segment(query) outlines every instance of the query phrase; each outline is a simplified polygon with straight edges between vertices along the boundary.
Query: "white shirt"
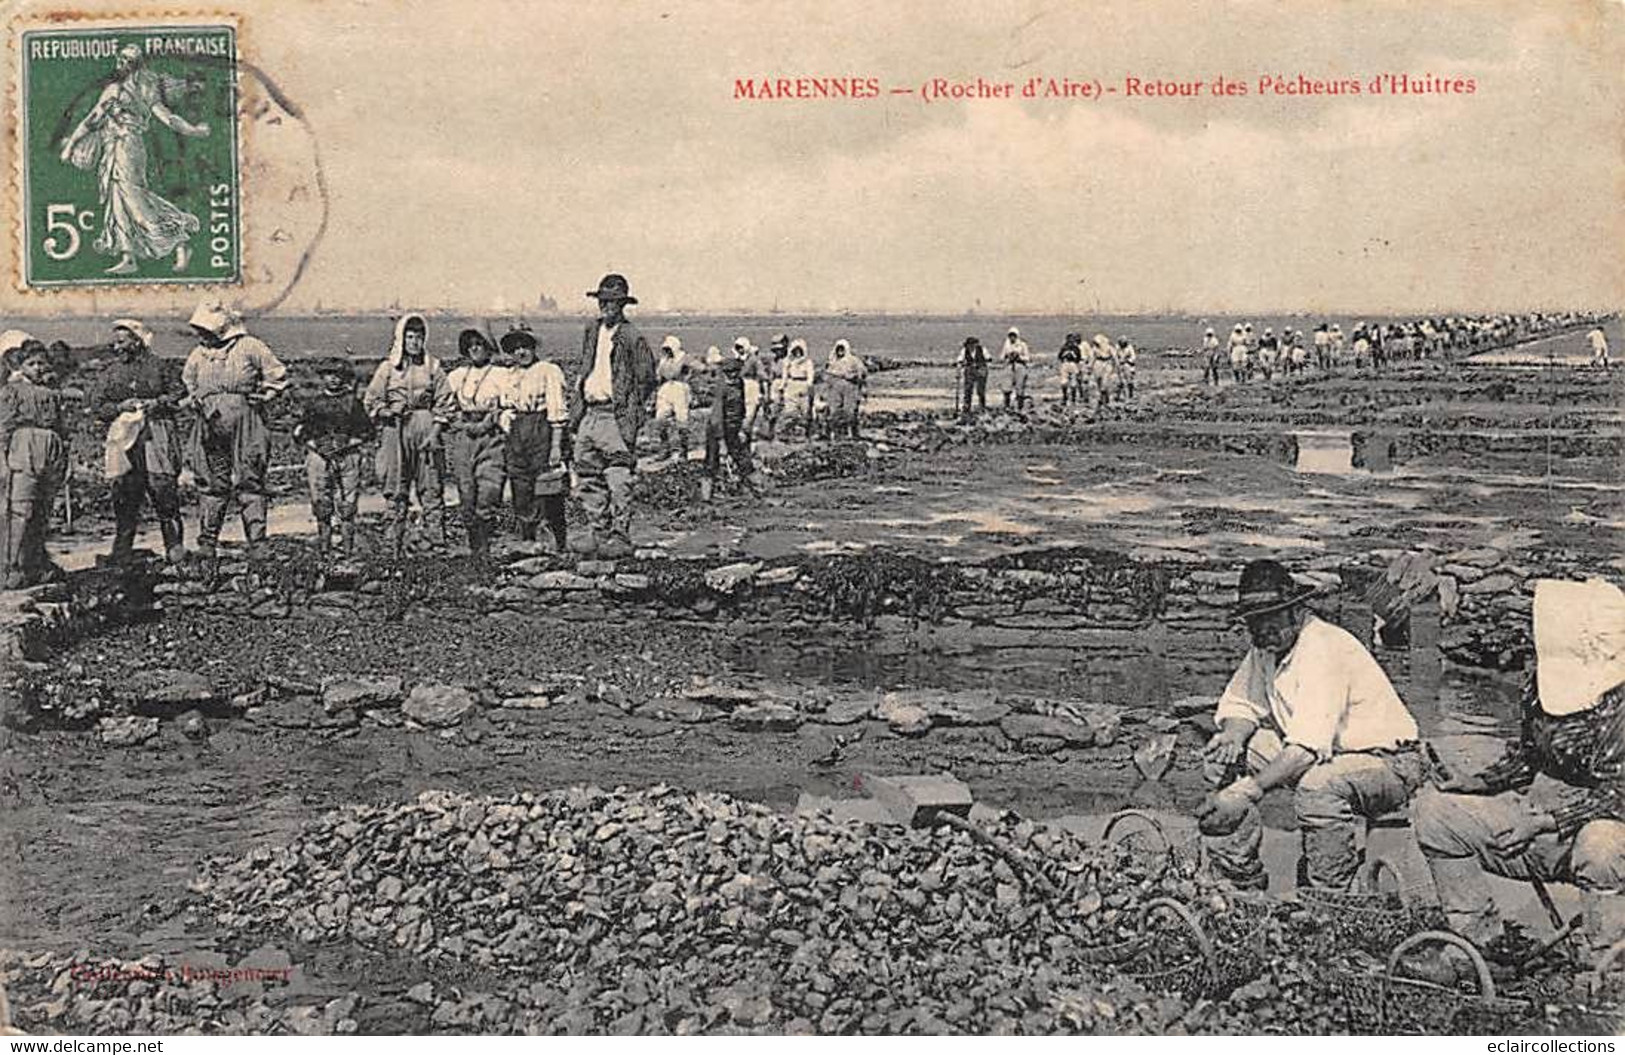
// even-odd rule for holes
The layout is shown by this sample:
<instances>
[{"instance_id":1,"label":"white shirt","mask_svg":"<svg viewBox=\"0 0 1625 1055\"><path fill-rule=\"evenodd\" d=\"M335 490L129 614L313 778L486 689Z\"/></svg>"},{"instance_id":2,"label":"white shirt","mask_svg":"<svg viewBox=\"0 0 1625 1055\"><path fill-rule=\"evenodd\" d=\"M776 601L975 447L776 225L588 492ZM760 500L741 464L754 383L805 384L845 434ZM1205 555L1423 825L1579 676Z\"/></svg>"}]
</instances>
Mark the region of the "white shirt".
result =
<instances>
[{"instance_id":1,"label":"white shirt","mask_svg":"<svg viewBox=\"0 0 1625 1055\"><path fill-rule=\"evenodd\" d=\"M594 366L585 380L584 395L589 402L606 403L613 399L613 377L611 367L611 356L616 327L609 327L599 324Z\"/></svg>"},{"instance_id":2,"label":"white shirt","mask_svg":"<svg viewBox=\"0 0 1625 1055\"><path fill-rule=\"evenodd\" d=\"M509 372L509 383L503 395L503 407L514 413L546 412L548 422L559 424L568 420L564 391L565 381L561 368L550 361L539 361L526 368L512 368ZM511 416L504 425L511 423Z\"/></svg>"},{"instance_id":3,"label":"white shirt","mask_svg":"<svg viewBox=\"0 0 1625 1055\"><path fill-rule=\"evenodd\" d=\"M509 385L507 368L489 364L482 367L467 365L456 367L447 375L447 382L458 402L459 409L466 411L490 411L499 409L502 402L502 395Z\"/></svg>"},{"instance_id":4,"label":"white shirt","mask_svg":"<svg viewBox=\"0 0 1625 1055\"><path fill-rule=\"evenodd\" d=\"M1239 718L1276 729L1284 741L1312 751L1321 762L1336 754L1392 747L1419 739L1417 724L1374 657L1348 631L1310 615L1291 652L1278 664L1272 653L1252 647L1220 697L1214 719Z\"/></svg>"}]
</instances>

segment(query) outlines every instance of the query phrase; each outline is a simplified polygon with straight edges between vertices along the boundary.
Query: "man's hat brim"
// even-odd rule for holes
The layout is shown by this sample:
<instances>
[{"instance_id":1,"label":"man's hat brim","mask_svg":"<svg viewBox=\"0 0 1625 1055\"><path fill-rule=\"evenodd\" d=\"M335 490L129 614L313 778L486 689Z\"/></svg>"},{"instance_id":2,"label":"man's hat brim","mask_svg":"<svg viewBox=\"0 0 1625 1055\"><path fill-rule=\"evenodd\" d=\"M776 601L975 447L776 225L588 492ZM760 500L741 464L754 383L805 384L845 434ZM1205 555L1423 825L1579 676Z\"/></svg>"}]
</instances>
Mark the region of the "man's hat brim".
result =
<instances>
[{"instance_id":1,"label":"man's hat brim","mask_svg":"<svg viewBox=\"0 0 1625 1055\"><path fill-rule=\"evenodd\" d=\"M628 304L637 304L639 300L628 292L601 288L594 291L588 291L585 296L601 301L612 300Z\"/></svg>"},{"instance_id":2,"label":"man's hat brim","mask_svg":"<svg viewBox=\"0 0 1625 1055\"><path fill-rule=\"evenodd\" d=\"M1262 599L1265 595L1258 595L1261 599L1251 603L1244 598L1234 607L1233 614L1234 619L1245 621L1250 618L1279 611L1306 603L1318 593L1315 587L1300 587L1297 591L1287 595L1269 594L1270 600Z\"/></svg>"}]
</instances>

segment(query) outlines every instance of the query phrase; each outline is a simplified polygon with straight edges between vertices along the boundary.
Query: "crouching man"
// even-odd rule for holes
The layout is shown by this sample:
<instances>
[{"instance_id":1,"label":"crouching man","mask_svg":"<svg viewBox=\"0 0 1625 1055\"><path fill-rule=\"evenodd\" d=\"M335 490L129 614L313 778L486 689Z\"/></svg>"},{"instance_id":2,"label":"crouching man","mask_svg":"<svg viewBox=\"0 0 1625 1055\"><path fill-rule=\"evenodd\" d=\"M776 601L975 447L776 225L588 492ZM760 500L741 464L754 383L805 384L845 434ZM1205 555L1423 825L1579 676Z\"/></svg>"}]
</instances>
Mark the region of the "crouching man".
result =
<instances>
[{"instance_id":1,"label":"crouching man","mask_svg":"<svg viewBox=\"0 0 1625 1055\"><path fill-rule=\"evenodd\" d=\"M1533 602L1536 672L1524 701L1520 739L1509 744L1504 758L1482 773L1449 779L1417 796L1414 830L1433 877L1449 927L1492 955L1517 952L1519 941L1504 931L1484 875L1571 882L1581 890L1586 938L1597 956L1625 934L1625 593L1611 583L1595 579L1585 583L1538 581Z\"/></svg>"},{"instance_id":2,"label":"crouching man","mask_svg":"<svg viewBox=\"0 0 1625 1055\"><path fill-rule=\"evenodd\" d=\"M1358 818L1372 818L1404 807L1423 780L1424 765L1415 721L1375 659L1350 633L1315 616L1305 605L1314 590L1297 584L1283 565L1270 559L1248 563L1241 577L1237 616L1246 626L1253 645L1223 693L1214 715L1219 728L1207 746L1207 776L1221 788L1208 796L1198 814L1213 868L1239 886L1262 889L1267 881L1260 857L1262 826L1258 805L1270 788L1291 787L1303 846L1301 877L1311 886L1340 889L1349 887L1361 864L1356 842Z\"/></svg>"}]
</instances>

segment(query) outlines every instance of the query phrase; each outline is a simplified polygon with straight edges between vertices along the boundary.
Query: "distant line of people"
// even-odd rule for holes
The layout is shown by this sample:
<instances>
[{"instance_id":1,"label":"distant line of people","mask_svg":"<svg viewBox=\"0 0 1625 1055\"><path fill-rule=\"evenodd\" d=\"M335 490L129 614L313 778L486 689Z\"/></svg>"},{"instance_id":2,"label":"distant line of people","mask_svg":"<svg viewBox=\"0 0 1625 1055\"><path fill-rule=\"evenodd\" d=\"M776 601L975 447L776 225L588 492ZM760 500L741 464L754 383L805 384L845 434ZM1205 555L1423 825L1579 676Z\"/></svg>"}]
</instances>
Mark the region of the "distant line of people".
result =
<instances>
[{"instance_id":1,"label":"distant line of people","mask_svg":"<svg viewBox=\"0 0 1625 1055\"><path fill-rule=\"evenodd\" d=\"M1114 345L1105 334L1098 334L1087 344L1080 333L1068 333L1057 355L1062 406L1088 407L1092 413L1104 405L1135 398L1138 351L1128 336L1121 336ZM993 370L998 368L1002 384L1003 409L1023 415L1032 407L1031 383L1034 361L1032 350L1017 327L1010 327L996 363L978 337L967 335L955 360L957 413L961 421L968 422L987 409L987 386Z\"/></svg>"},{"instance_id":2,"label":"distant line of people","mask_svg":"<svg viewBox=\"0 0 1625 1055\"><path fill-rule=\"evenodd\" d=\"M1468 352L1479 351L1583 325L1598 316L1579 313L1530 313L1522 315L1426 318L1384 324L1357 322L1346 335L1339 323L1320 322L1309 336L1303 330L1284 327L1279 337L1270 326L1257 335L1251 322L1235 323L1227 338L1221 339L1211 327L1204 330L1200 343L1204 384L1219 386L1226 374L1237 384L1259 379L1266 381L1302 373L1312 367L1328 372L1344 366L1380 372L1389 362L1427 359L1453 351ZM1594 361L1606 360L1606 337L1599 357L1596 338L1592 338Z\"/></svg>"}]
</instances>

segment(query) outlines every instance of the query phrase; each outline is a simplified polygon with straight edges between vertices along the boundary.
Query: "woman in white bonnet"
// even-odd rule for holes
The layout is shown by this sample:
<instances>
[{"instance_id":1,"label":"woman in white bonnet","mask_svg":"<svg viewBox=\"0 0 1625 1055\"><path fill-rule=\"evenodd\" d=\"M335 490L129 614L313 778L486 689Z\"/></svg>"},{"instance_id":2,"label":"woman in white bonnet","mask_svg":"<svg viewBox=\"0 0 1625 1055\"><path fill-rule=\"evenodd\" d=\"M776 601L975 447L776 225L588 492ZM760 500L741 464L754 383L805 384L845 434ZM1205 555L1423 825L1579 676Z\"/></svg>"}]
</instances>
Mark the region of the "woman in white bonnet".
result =
<instances>
[{"instance_id":1,"label":"woman in white bonnet","mask_svg":"<svg viewBox=\"0 0 1625 1055\"><path fill-rule=\"evenodd\" d=\"M1533 613L1537 668L1524 699L1520 738L1509 744L1504 758L1481 773L1446 780L1415 799L1414 828L1452 929L1504 959L1517 959L1518 942L1507 937L1483 873L1518 879L1536 878L1576 884L1585 902L1585 933L1599 952L1625 935L1625 593L1611 583L1595 578L1583 583L1543 580L1536 584Z\"/></svg>"}]
</instances>

